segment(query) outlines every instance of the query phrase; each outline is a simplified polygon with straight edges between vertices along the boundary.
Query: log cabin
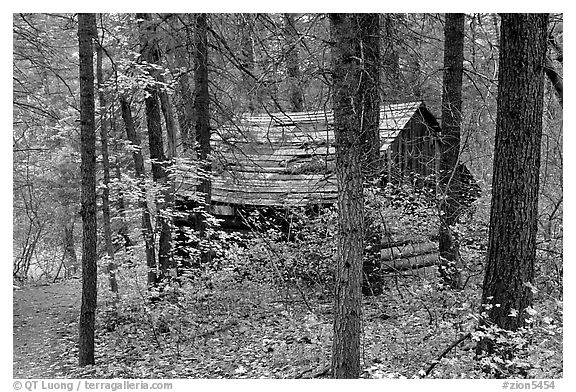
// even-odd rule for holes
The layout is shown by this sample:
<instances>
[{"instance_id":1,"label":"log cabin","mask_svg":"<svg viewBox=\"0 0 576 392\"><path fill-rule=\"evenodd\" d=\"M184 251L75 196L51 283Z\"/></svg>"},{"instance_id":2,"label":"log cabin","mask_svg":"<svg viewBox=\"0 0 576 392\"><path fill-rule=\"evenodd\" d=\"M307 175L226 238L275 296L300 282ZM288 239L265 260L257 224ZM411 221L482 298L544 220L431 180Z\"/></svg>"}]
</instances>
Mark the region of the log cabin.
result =
<instances>
[{"instance_id":1,"label":"log cabin","mask_svg":"<svg viewBox=\"0 0 576 392\"><path fill-rule=\"evenodd\" d=\"M257 210L280 226L288 222L284 218L276 219L279 211L288 211L293 207L309 207L331 205L337 201L335 138L333 128L333 112L283 112L244 117L227 126L215 129L211 135L212 163L211 213L220 219L223 228L237 230L248 229L243 218L248 212ZM440 155L440 125L432 113L428 110L423 102L409 102L382 106L380 114L380 155L381 169L380 180L384 183L409 181L419 186L435 187ZM197 176L191 171L176 174L176 190L179 197L180 209L190 211L195 204ZM457 169L461 178L479 189L472 176L464 165L460 165ZM178 226L193 226L194 214L189 214ZM406 260L408 267L412 266L421 255L417 255ZM434 261L436 248L423 255ZM386 260L385 248L381 257Z\"/></svg>"},{"instance_id":2,"label":"log cabin","mask_svg":"<svg viewBox=\"0 0 576 392\"><path fill-rule=\"evenodd\" d=\"M213 213L218 216L230 216L235 214L235 208L243 206L260 207L286 207L333 204L337 198L337 187L335 175L335 142L333 128L333 115L331 111L291 113L283 112L241 118L235 125L215 130L212 135L212 192L211 196ZM389 182L416 176L422 179L435 177L439 155L439 123L422 102L409 102L383 106L380 115L380 149L382 161L382 181ZM179 196L190 197L195 193L195 180L192 176L182 175L176 180Z\"/></svg>"}]
</instances>

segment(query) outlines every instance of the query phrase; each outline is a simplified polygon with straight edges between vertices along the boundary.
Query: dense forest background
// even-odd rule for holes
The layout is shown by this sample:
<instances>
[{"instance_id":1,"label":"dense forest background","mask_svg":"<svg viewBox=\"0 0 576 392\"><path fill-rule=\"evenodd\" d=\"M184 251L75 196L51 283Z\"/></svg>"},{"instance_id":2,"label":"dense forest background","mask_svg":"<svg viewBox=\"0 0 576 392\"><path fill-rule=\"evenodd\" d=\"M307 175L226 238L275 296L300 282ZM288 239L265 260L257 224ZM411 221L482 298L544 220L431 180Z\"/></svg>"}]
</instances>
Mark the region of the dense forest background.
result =
<instances>
[{"instance_id":1,"label":"dense forest background","mask_svg":"<svg viewBox=\"0 0 576 392\"><path fill-rule=\"evenodd\" d=\"M82 57L78 14L13 14L13 281L19 289L30 285L64 283L79 295L78 279L86 272L87 240L93 240L98 269L98 307L95 314L96 366L76 367L78 349L81 365L94 364L94 352L83 359L75 336L63 340L62 366L52 374L70 377L322 377L330 373L334 292L339 208L247 209L247 230L226 230L214 218L210 207L210 172L220 169L217 151L210 151L210 134L240 126L240 115L332 110L334 104L334 20L323 14L97 14L85 27L93 60L94 145L95 211L88 212L83 186L85 145L81 85L79 70ZM528 285L535 301L528 309L528 326L511 330L482 328L480 307L488 248L498 104L498 84L502 20L498 14L465 14L463 20L461 100L457 162L467 166L480 191L449 227L457 243L457 285L436 267L386 271L378 281L378 289L362 299L362 377L520 377L553 378L562 376L563 202L562 76L563 46L562 14L550 14L545 29L546 50L543 92L534 278ZM443 103L447 18L442 14L380 14L374 27L377 48L375 97L381 105L422 100L441 123ZM363 191L365 240L391 230L402 234L413 243L438 242L443 198L411 181L387 185L368 180ZM197 199L181 198L181 173L195 178ZM488 339L500 342L500 348L479 359L476 343ZM98 224L88 237L82 223L91 213ZM438 257L437 248L424 252Z\"/></svg>"}]
</instances>

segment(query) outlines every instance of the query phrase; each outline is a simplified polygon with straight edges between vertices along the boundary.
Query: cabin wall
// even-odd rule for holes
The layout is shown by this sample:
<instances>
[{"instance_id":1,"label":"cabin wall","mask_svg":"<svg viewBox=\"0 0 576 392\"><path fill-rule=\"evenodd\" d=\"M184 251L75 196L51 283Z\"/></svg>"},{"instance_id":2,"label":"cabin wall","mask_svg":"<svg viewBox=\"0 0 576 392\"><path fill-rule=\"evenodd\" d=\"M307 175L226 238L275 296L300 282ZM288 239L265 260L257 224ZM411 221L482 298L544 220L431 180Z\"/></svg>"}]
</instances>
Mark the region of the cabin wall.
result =
<instances>
[{"instance_id":1,"label":"cabin wall","mask_svg":"<svg viewBox=\"0 0 576 392\"><path fill-rule=\"evenodd\" d=\"M425 180L433 181L436 170L438 156L437 153L437 141L435 136L435 132L426 122L420 114L416 114L407 124L390 147L384 154L384 160L387 166L386 171L385 180L396 182L400 182L408 180L415 180L419 183Z\"/></svg>"}]
</instances>

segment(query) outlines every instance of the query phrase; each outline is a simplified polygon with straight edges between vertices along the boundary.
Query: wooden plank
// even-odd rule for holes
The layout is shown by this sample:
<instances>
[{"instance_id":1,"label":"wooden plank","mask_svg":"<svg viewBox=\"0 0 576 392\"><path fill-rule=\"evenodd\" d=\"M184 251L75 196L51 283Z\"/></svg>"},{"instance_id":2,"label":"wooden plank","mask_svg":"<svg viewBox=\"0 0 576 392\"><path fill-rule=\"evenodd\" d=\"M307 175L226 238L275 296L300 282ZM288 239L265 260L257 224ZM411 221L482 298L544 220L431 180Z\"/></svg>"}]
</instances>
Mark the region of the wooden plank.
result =
<instances>
[{"instance_id":1,"label":"wooden plank","mask_svg":"<svg viewBox=\"0 0 576 392\"><path fill-rule=\"evenodd\" d=\"M289 165L278 165L274 166L266 165L259 165L255 164L251 165L246 164L242 165L233 165L227 164L225 168L214 175L218 176L226 176L236 178L241 178L257 176L263 177L273 175L305 175L302 171L304 169L294 166L299 162L294 162ZM305 173L308 175L316 175L322 177L332 176L334 169L334 161L330 161L326 170L323 163L321 169L313 171L309 170Z\"/></svg>"},{"instance_id":2,"label":"wooden plank","mask_svg":"<svg viewBox=\"0 0 576 392\"><path fill-rule=\"evenodd\" d=\"M250 204L257 205L264 200L264 204L268 204L268 202L272 202L277 205L292 204L296 204L300 205L309 203L313 204L323 200L327 202L334 201L338 198L336 193L323 193L319 194L313 193L291 194L255 193L230 192L215 190L212 195L212 200L215 202L219 202L229 204L241 205L245 203Z\"/></svg>"},{"instance_id":3,"label":"wooden plank","mask_svg":"<svg viewBox=\"0 0 576 392\"><path fill-rule=\"evenodd\" d=\"M291 157L304 156L318 156L318 157L334 155L335 153L335 148L331 147L327 148L323 146L303 148L297 148L278 146L273 150L261 149L259 152L257 148L252 149L257 153L250 153L243 151L236 151L232 150L229 152L223 154L227 155L236 156L249 159L257 160L276 159L281 158L286 159Z\"/></svg>"},{"instance_id":4,"label":"wooden plank","mask_svg":"<svg viewBox=\"0 0 576 392\"><path fill-rule=\"evenodd\" d=\"M216 184L237 185L262 186L297 187L299 186L306 187L310 185L322 184L323 185L336 185L336 178L330 178L318 177L316 178L306 179L296 176L292 176L296 178L283 178L283 176L279 176L276 178L270 179L266 179L255 177L234 178L230 177L213 177L212 182Z\"/></svg>"},{"instance_id":5,"label":"wooden plank","mask_svg":"<svg viewBox=\"0 0 576 392\"><path fill-rule=\"evenodd\" d=\"M254 197L258 196L274 198L280 198L284 196L289 196L306 197L309 195L315 195L312 197L323 197L327 195L337 194L337 188L335 187L309 188L309 189L304 188L297 190L289 188L268 188L256 187L252 188L232 187L213 186L212 190L213 194L225 194L225 193L248 197Z\"/></svg>"},{"instance_id":6,"label":"wooden plank","mask_svg":"<svg viewBox=\"0 0 576 392\"><path fill-rule=\"evenodd\" d=\"M222 164L225 167L235 168L237 167L240 169L244 166L251 168L256 167L260 167L264 168L271 167L292 167L297 164L303 165L313 163L316 165L326 166L326 163L335 162L335 157L327 160L320 156L311 155L311 156L265 156L260 159L248 159L243 157L233 158L228 160L220 159L218 163Z\"/></svg>"},{"instance_id":7,"label":"wooden plank","mask_svg":"<svg viewBox=\"0 0 576 392\"><path fill-rule=\"evenodd\" d=\"M274 182L245 181L241 182L225 182L214 180L212 183L214 188L218 188L230 190L236 190L250 192L254 191L263 192L281 192L279 191L298 193L303 193L311 191L327 191L336 190L337 186L335 183L317 182L299 182L295 183L291 182L282 182L278 181Z\"/></svg>"},{"instance_id":8,"label":"wooden plank","mask_svg":"<svg viewBox=\"0 0 576 392\"><path fill-rule=\"evenodd\" d=\"M221 193L217 192L212 195L212 200L215 202L242 205L269 206L303 206L311 204L331 204L335 202L337 198L337 194L307 195L303 196L299 195L290 195L283 197L270 197L270 195L247 195L235 193Z\"/></svg>"},{"instance_id":9,"label":"wooden plank","mask_svg":"<svg viewBox=\"0 0 576 392\"><path fill-rule=\"evenodd\" d=\"M282 198L294 196L300 198L335 198L337 195L337 185L301 186L297 188L281 187L276 186L272 187L267 186L259 187L255 186L249 187L242 185L226 185L213 183L212 190L212 195L230 196L233 199L237 199L258 197L273 198L282 204ZM184 183L181 183L176 186L176 190L180 193L196 193L196 186Z\"/></svg>"},{"instance_id":10,"label":"wooden plank","mask_svg":"<svg viewBox=\"0 0 576 392\"><path fill-rule=\"evenodd\" d=\"M277 197L282 195L302 197L302 196L311 195L311 197L322 197L325 195L337 194L337 187L315 188L304 189L304 188L297 189L285 188L287 189L276 188L272 189L266 188L251 188L253 189L239 187L230 189L218 186L213 186L212 190L213 194L232 194L241 196L252 197L256 195L261 195L265 197Z\"/></svg>"},{"instance_id":11,"label":"wooden plank","mask_svg":"<svg viewBox=\"0 0 576 392\"><path fill-rule=\"evenodd\" d=\"M268 166L264 167L261 165L254 164L252 165L247 164L239 165L230 165L228 164L226 169L223 172L227 174L215 174L218 176L224 175L235 178L240 178L256 176L281 175L287 174L286 175L290 174L290 170L283 165L273 166Z\"/></svg>"},{"instance_id":12,"label":"wooden plank","mask_svg":"<svg viewBox=\"0 0 576 392\"><path fill-rule=\"evenodd\" d=\"M290 186L254 185L250 183L240 184L232 184L230 183L226 184L217 182L213 182L212 189L217 189L232 192L257 193L276 193L299 194L303 194L317 192L321 193L332 192L337 192L337 186L332 184L328 185L319 183L315 184L303 184L296 187Z\"/></svg>"},{"instance_id":13,"label":"wooden plank","mask_svg":"<svg viewBox=\"0 0 576 392\"><path fill-rule=\"evenodd\" d=\"M240 139L236 140L224 140L226 141L212 139L211 141L213 148L224 151L229 151L238 150L243 151L247 145L255 146L256 149L265 148L276 148L285 146L289 148L301 148L304 146L326 146L327 143L325 138L313 138L305 137L307 138L284 140L272 144L266 140L256 141ZM334 139L330 139L330 146L334 148L335 141Z\"/></svg>"},{"instance_id":14,"label":"wooden plank","mask_svg":"<svg viewBox=\"0 0 576 392\"><path fill-rule=\"evenodd\" d=\"M386 261L389 261L394 259L401 258L410 257L437 251L438 247L437 243L430 242L425 243L418 243L392 247L381 250L381 258Z\"/></svg>"},{"instance_id":15,"label":"wooden plank","mask_svg":"<svg viewBox=\"0 0 576 392\"><path fill-rule=\"evenodd\" d=\"M227 180L240 182L249 179L264 181L290 181L295 180L300 183L305 182L322 181L336 183L336 179L334 174L327 176L320 174L287 174L265 173L250 173L250 175L241 177L224 174L215 177L215 179Z\"/></svg>"}]
</instances>

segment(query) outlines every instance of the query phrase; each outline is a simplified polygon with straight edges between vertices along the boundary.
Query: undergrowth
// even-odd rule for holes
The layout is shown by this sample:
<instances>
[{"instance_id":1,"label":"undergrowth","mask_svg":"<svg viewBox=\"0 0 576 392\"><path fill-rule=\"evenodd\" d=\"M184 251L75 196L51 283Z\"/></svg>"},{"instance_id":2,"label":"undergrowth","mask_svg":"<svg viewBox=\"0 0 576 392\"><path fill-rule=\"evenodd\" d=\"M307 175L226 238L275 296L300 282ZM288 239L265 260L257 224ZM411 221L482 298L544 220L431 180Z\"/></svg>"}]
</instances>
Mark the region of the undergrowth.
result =
<instances>
[{"instance_id":1,"label":"undergrowth","mask_svg":"<svg viewBox=\"0 0 576 392\"><path fill-rule=\"evenodd\" d=\"M100 300L97 329L97 366L74 370L68 377L193 378L290 378L329 377L332 337L332 275L335 251L336 212L333 207L315 211L295 210L289 234L273 227L249 238L237 239L221 246L213 265L201 266L185 278L164 288L162 295L151 298L144 281L145 271L140 263L120 263L118 278L121 291L116 300L107 290L105 276L100 279ZM434 266L417 270L387 274L382 281L382 294L364 298L363 309L362 363L364 378L465 378L504 377L553 378L562 377L562 286L561 263L551 251L539 250L537 268L540 273L533 287L535 302L530 311L532 316L528 327L514 332L479 326L483 258L487 231L481 220L472 215L461 224L461 233L468 239L460 245L465 264L465 288L456 292L443 285ZM437 226L429 223L435 213L434 208L425 198L410 201L410 210L403 209L393 197L380 190L366 196L376 214L370 217L372 228L385 224L397 230L411 230L414 236L429 238ZM499 342L502 351L483 358L476 357L476 342L483 337ZM136 248L130 258L144 251ZM513 356L500 355L504 352L514 352ZM76 349L71 342L70 353Z\"/></svg>"}]
</instances>

